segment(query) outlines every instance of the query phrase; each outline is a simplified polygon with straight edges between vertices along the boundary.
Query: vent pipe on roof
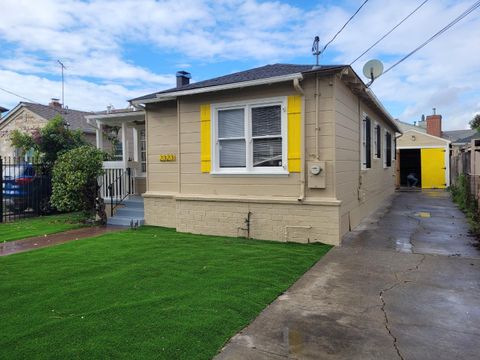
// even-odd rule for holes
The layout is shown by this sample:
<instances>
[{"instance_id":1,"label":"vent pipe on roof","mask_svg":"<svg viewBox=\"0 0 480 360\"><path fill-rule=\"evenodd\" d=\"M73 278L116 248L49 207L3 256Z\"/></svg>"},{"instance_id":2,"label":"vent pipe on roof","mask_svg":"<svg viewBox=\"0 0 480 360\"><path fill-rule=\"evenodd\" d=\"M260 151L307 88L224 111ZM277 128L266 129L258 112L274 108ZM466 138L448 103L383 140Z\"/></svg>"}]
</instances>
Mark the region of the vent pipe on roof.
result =
<instances>
[{"instance_id":1,"label":"vent pipe on roof","mask_svg":"<svg viewBox=\"0 0 480 360\"><path fill-rule=\"evenodd\" d=\"M184 86L189 85L191 77L191 75L189 72L183 71L178 71L176 74L177 84L176 88L180 88Z\"/></svg>"}]
</instances>

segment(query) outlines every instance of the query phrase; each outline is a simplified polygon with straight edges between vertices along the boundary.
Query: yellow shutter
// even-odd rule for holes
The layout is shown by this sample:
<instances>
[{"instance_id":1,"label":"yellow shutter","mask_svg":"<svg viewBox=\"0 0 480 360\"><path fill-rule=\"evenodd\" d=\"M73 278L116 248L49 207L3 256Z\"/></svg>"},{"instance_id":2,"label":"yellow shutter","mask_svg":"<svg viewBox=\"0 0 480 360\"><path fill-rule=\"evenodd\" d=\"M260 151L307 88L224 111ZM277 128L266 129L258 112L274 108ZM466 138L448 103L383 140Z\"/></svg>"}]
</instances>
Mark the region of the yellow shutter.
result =
<instances>
[{"instance_id":1,"label":"yellow shutter","mask_svg":"<svg viewBox=\"0 0 480 360\"><path fill-rule=\"evenodd\" d=\"M288 105L287 109L288 117L288 168L289 172L301 172L301 145L302 141L301 126L302 96L288 96Z\"/></svg>"},{"instance_id":2,"label":"yellow shutter","mask_svg":"<svg viewBox=\"0 0 480 360\"><path fill-rule=\"evenodd\" d=\"M211 117L210 104L205 104L200 106L200 112L201 122L200 126L201 150L201 172L210 172L211 168Z\"/></svg>"}]
</instances>

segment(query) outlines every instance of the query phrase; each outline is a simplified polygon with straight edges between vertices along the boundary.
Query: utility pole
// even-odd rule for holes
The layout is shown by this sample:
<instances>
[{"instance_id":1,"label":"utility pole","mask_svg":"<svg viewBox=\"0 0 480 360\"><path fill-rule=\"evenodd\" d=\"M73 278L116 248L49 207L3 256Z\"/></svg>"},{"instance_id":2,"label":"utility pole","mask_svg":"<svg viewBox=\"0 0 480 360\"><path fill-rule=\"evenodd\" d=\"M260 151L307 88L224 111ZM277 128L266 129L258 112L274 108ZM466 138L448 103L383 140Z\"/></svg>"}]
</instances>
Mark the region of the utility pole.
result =
<instances>
[{"instance_id":1,"label":"utility pole","mask_svg":"<svg viewBox=\"0 0 480 360\"><path fill-rule=\"evenodd\" d=\"M56 61L60 64L61 68L62 86L62 105L63 109L65 107L64 96L64 69L66 69L66 68L63 63L59 60Z\"/></svg>"}]
</instances>

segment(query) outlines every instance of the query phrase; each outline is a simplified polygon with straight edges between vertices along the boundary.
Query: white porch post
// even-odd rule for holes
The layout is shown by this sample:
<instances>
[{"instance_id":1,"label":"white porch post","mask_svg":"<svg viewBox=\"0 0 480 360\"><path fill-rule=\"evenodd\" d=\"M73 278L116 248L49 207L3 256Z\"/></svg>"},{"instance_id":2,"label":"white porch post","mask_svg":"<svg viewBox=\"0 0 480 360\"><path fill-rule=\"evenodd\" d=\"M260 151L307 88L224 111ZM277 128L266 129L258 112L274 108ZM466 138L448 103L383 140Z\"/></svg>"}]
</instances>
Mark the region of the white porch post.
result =
<instances>
[{"instance_id":1,"label":"white porch post","mask_svg":"<svg viewBox=\"0 0 480 360\"><path fill-rule=\"evenodd\" d=\"M96 138L96 143L97 149L103 149L103 136L102 127L102 123L97 121Z\"/></svg>"},{"instance_id":2,"label":"white porch post","mask_svg":"<svg viewBox=\"0 0 480 360\"><path fill-rule=\"evenodd\" d=\"M127 129L126 122L122 122L121 132L122 144L122 159L124 167L124 169L126 169L128 165L127 142L127 137L126 133Z\"/></svg>"},{"instance_id":3,"label":"white porch post","mask_svg":"<svg viewBox=\"0 0 480 360\"><path fill-rule=\"evenodd\" d=\"M137 162L139 161L139 141L138 130L135 126L133 129L133 143L134 161Z\"/></svg>"}]
</instances>

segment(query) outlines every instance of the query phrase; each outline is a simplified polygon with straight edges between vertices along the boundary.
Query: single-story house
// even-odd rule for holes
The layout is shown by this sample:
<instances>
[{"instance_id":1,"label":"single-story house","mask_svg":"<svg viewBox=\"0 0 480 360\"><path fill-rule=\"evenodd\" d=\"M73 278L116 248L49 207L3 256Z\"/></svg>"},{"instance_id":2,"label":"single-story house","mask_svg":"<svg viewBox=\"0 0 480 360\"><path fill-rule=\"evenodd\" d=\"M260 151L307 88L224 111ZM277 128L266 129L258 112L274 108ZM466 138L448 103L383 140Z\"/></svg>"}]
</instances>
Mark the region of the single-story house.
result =
<instances>
[{"instance_id":1,"label":"single-story house","mask_svg":"<svg viewBox=\"0 0 480 360\"><path fill-rule=\"evenodd\" d=\"M48 121L60 114L65 120L70 129L75 130L80 129L88 142L95 144L95 129L88 125L84 115L90 114L87 112L64 108L62 106L57 99L53 99L48 105L26 102L21 102L4 116L0 120L0 156L5 158L18 156L17 149L12 148L10 141L11 131L16 130L30 133L46 125Z\"/></svg>"},{"instance_id":2,"label":"single-story house","mask_svg":"<svg viewBox=\"0 0 480 360\"><path fill-rule=\"evenodd\" d=\"M146 169L146 191L143 195L146 224L175 228L179 231L206 234L247 237L281 241L318 242L338 245L345 234L386 200L395 191L395 136L400 130L391 116L350 66L320 66L284 64L273 64L190 84L190 73L177 72L177 87L132 99L130 104L145 109L145 127L147 154Z\"/></svg>"}]
</instances>

